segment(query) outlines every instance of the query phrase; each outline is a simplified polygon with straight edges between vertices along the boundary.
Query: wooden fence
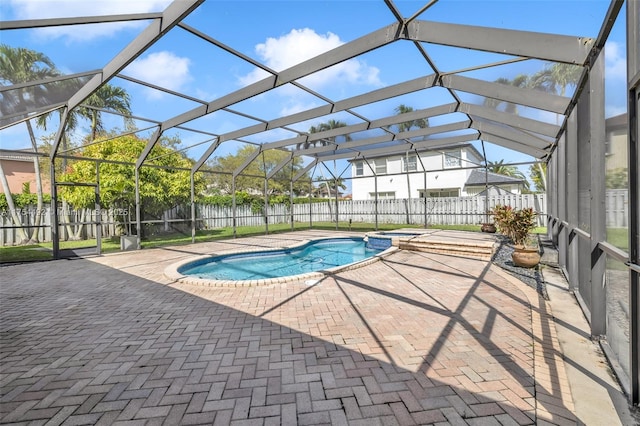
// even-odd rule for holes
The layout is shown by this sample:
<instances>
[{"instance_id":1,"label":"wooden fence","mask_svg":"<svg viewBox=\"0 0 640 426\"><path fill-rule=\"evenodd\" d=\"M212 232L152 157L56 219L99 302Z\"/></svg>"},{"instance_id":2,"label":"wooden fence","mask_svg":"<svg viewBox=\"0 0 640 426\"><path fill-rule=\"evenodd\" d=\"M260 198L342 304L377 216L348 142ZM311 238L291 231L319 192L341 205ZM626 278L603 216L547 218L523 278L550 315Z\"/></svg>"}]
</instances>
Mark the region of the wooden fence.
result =
<instances>
[{"instance_id":1,"label":"wooden fence","mask_svg":"<svg viewBox=\"0 0 640 426\"><path fill-rule=\"evenodd\" d=\"M377 213L377 223L408 224L425 224L429 225L450 224L479 224L486 221L485 212L497 205L510 205L516 208L532 207L538 214L538 226L546 226L546 194L531 194L513 195L463 197L379 200L377 204L372 200L340 200L337 205L337 220L342 223L375 223ZM318 203L295 204L290 207L283 204L271 205L262 211L254 212L250 206L237 206L235 222L237 227L288 223L292 221L305 223L336 222L336 204L334 200ZM233 208L208 205L196 205L196 216L198 229L211 229L232 227L234 223ZM611 190L607 192L607 227L627 227L628 197L627 191ZM156 229L162 231L178 230L185 233L190 227L190 205L173 207L155 222ZM82 239L96 238L95 210L68 211L69 222L86 222L80 235ZM0 245L10 245L18 242L18 235L8 212L0 212ZM119 213L111 210L100 211L103 237L117 236L121 232L117 227L115 217ZM42 221L39 230L39 241L51 241L51 212L49 206L40 212ZM30 235L37 211L33 207L20 210L21 218ZM61 215L60 240L69 239L69 227L73 233L77 230L77 225L64 226L65 215Z\"/></svg>"}]
</instances>

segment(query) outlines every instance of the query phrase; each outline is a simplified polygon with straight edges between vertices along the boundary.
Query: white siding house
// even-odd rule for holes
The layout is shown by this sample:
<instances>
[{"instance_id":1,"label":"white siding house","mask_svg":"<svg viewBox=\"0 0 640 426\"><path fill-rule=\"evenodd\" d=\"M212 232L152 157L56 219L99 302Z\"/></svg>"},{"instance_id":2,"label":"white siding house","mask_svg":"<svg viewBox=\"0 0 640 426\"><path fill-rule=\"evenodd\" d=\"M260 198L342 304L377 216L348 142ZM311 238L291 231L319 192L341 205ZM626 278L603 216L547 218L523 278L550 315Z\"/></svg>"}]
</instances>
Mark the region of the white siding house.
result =
<instances>
[{"instance_id":1,"label":"white siding house","mask_svg":"<svg viewBox=\"0 0 640 426\"><path fill-rule=\"evenodd\" d=\"M376 192L379 199L393 199L433 197L451 197L475 195L484 190L484 172L472 168L481 165L482 155L470 144L463 144L444 150L432 150L419 152L419 157L414 153L390 156L384 156L352 161L352 196L354 200L365 200L376 199ZM506 177L489 173L489 184L516 193L520 193L521 180ZM478 173L482 174L482 186L477 183ZM426 172L426 188L425 185L425 168Z\"/></svg>"}]
</instances>

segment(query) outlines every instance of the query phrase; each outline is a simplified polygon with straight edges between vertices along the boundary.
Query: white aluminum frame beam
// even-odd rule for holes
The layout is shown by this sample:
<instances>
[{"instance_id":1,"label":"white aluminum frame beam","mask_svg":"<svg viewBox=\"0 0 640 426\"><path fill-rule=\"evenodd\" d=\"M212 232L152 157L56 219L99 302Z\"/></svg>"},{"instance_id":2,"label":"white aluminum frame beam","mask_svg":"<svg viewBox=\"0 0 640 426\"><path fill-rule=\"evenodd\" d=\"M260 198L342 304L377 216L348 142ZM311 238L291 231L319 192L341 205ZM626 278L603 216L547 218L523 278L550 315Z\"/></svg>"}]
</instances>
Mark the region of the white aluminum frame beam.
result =
<instances>
[{"instance_id":1,"label":"white aluminum frame beam","mask_svg":"<svg viewBox=\"0 0 640 426\"><path fill-rule=\"evenodd\" d=\"M465 103L461 103L457 111L468 115L473 119L477 117L535 133L546 136L551 137L555 139L560 129L560 126L536 120L505 112L499 111L495 109L479 105Z\"/></svg>"},{"instance_id":2,"label":"white aluminum frame beam","mask_svg":"<svg viewBox=\"0 0 640 426\"><path fill-rule=\"evenodd\" d=\"M491 98L519 105L527 106L564 115L571 101L571 98L561 96L543 92L538 90L521 88L493 82L489 82L482 80L456 75L446 75L441 78L441 82L442 86L448 88Z\"/></svg>"},{"instance_id":3,"label":"white aluminum frame beam","mask_svg":"<svg viewBox=\"0 0 640 426\"><path fill-rule=\"evenodd\" d=\"M407 39L455 47L471 49L496 53L571 64L585 64L595 40L591 38L496 28L415 20L406 26Z\"/></svg>"}]
</instances>

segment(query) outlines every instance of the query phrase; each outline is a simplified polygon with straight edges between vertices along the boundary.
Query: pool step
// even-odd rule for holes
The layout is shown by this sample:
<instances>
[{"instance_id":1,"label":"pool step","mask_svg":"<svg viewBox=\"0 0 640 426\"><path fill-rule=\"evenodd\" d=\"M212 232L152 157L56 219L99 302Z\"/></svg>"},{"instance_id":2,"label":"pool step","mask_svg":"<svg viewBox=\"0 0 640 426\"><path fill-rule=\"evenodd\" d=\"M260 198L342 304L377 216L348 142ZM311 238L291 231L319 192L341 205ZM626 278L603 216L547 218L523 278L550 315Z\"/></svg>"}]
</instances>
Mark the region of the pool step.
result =
<instances>
[{"instance_id":1,"label":"pool step","mask_svg":"<svg viewBox=\"0 0 640 426\"><path fill-rule=\"evenodd\" d=\"M495 248L495 242L491 241L474 241L466 242L454 241L456 242L431 239L414 238L410 239L399 238L398 245L400 249L426 252L476 258L484 260L490 260L494 254Z\"/></svg>"}]
</instances>

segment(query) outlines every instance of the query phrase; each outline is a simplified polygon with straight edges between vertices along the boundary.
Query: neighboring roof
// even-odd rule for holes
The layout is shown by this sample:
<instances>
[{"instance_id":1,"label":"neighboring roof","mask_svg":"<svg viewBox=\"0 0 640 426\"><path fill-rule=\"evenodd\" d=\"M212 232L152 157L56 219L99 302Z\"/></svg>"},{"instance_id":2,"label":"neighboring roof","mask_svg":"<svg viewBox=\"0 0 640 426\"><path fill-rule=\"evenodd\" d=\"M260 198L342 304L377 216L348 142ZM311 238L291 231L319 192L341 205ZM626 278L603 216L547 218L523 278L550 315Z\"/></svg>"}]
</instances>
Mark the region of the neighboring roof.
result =
<instances>
[{"instance_id":1,"label":"neighboring roof","mask_svg":"<svg viewBox=\"0 0 640 426\"><path fill-rule=\"evenodd\" d=\"M611 117L606 119L605 126L606 130L611 130L619 128L627 127L628 121L627 112L619 115Z\"/></svg>"},{"instance_id":2,"label":"neighboring roof","mask_svg":"<svg viewBox=\"0 0 640 426\"><path fill-rule=\"evenodd\" d=\"M485 175L485 171L476 169L471 172L465 186L484 186L487 182L489 185L510 184L517 184L524 183L524 180L522 179L512 177L489 172Z\"/></svg>"},{"instance_id":3,"label":"neighboring roof","mask_svg":"<svg viewBox=\"0 0 640 426\"><path fill-rule=\"evenodd\" d=\"M32 162L34 157L34 156L29 154L33 154L33 150L19 150L9 153L0 153L0 160L11 161ZM25 154L21 154L19 151L25 152Z\"/></svg>"},{"instance_id":4,"label":"neighboring roof","mask_svg":"<svg viewBox=\"0 0 640 426\"><path fill-rule=\"evenodd\" d=\"M489 195L506 195L513 194L513 193L505 189L498 187L494 185L491 185L486 189L482 191L477 194L479 196L483 196L489 193Z\"/></svg>"}]
</instances>

